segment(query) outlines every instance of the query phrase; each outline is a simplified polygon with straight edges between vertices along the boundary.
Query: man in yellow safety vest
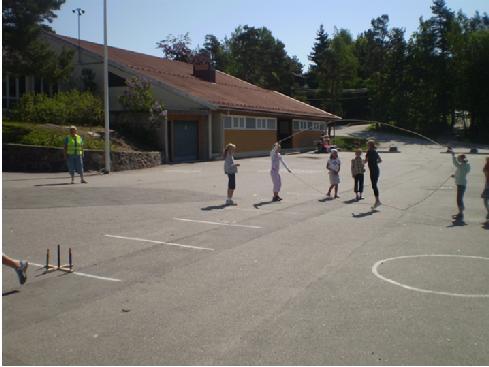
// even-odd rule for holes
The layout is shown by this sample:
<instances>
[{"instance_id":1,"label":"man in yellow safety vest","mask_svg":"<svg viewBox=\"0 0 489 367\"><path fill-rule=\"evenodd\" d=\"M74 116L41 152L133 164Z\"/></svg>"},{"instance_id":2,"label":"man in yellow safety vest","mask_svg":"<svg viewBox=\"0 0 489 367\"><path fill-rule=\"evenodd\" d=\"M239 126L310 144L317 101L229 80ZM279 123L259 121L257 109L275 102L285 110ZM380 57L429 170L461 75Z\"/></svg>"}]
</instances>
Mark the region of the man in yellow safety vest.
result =
<instances>
[{"instance_id":1,"label":"man in yellow safety vest","mask_svg":"<svg viewBox=\"0 0 489 367\"><path fill-rule=\"evenodd\" d=\"M77 133L77 127L72 125L70 128L70 135L65 138L64 147L64 152L68 167L71 178L71 184L74 184L74 177L75 171L79 173L81 181L81 183L88 183L84 178L83 165L83 139Z\"/></svg>"}]
</instances>

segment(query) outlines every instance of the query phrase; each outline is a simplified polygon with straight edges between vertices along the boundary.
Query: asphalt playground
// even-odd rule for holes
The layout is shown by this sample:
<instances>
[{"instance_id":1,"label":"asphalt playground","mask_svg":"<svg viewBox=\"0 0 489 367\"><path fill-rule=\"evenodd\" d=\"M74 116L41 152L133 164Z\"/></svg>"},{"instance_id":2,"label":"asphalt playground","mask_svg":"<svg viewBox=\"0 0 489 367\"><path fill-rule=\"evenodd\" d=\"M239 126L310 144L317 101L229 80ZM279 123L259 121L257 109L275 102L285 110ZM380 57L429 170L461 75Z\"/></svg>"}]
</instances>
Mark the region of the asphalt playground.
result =
<instances>
[{"instance_id":1,"label":"asphalt playground","mask_svg":"<svg viewBox=\"0 0 489 367\"><path fill-rule=\"evenodd\" d=\"M456 210L451 157L438 146L410 138L394 142L385 137L380 143L381 173L379 184L382 206L372 212L373 195L366 175L365 201L355 202L349 168L352 152L339 152L342 165L339 200L324 200L328 184L325 154L305 153L284 156L295 176L282 170L282 203L272 203L269 157L242 159L237 177L236 206L224 206L227 181L221 161L168 165L143 170L87 175L88 185L70 185L67 173L47 174L3 173L3 253L30 261L27 284L19 286L15 272L2 266L2 348L3 365L489 365L489 226L485 224L485 210L480 196L484 182L482 168L489 149L467 157L472 167L465 199L467 209L464 222L451 219ZM68 261L68 247L73 251L74 273L52 272L45 275L42 267L49 247L53 263L58 243L61 247L62 264ZM384 153L391 144L397 144L401 153ZM467 152L463 146L454 150Z\"/></svg>"}]
</instances>

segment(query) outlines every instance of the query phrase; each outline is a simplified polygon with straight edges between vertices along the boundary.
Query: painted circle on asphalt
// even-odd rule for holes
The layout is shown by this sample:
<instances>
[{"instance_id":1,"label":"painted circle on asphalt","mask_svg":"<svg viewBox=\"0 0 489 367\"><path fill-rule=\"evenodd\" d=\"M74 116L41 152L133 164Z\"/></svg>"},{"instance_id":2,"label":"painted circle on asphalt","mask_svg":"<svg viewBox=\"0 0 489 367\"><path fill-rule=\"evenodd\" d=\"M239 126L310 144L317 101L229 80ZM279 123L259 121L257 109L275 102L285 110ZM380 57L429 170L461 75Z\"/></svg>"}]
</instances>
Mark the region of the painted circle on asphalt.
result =
<instances>
[{"instance_id":1,"label":"painted circle on asphalt","mask_svg":"<svg viewBox=\"0 0 489 367\"><path fill-rule=\"evenodd\" d=\"M379 266L387 262L391 261L414 258L427 257L452 257L470 259L480 259L489 261L489 258L477 256L455 255L431 254L421 255L401 256L383 259L375 263L372 268L372 273L377 277L382 280L406 289L418 292L425 293L456 297L479 298L489 298L489 294L471 294L455 293L432 290L419 288L410 286L406 284L401 283L394 280L386 277L380 274L378 270Z\"/></svg>"}]
</instances>

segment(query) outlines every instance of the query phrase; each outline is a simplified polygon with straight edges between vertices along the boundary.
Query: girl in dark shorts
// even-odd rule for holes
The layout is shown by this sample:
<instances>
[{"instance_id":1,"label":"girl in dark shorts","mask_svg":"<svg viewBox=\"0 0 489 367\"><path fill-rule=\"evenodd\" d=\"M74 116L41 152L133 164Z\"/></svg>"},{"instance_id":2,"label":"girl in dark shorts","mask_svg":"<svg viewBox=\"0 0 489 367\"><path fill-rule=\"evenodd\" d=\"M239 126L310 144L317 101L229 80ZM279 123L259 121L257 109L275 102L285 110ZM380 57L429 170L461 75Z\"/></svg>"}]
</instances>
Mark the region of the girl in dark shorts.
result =
<instances>
[{"instance_id":1,"label":"girl in dark shorts","mask_svg":"<svg viewBox=\"0 0 489 367\"><path fill-rule=\"evenodd\" d=\"M235 175L237 172L237 167L241 165L234 163L234 159L233 155L236 149L235 145L231 143L227 144L223 154L224 162L224 170L228 177L228 185L226 205L233 205L234 203L232 199L235 188Z\"/></svg>"},{"instance_id":2,"label":"girl in dark shorts","mask_svg":"<svg viewBox=\"0 0 489 367\"><path fill-rule=\"evenodd\" d=\"M370 174L370 178L372 186L376 200L372 208L373 209L381 205L379 198L379 191L377 185L380 173L378 163L381 163L382 161L379 155L376 150L375 143L372 139L367 142L368 148L368 152L367 150L366 156L365 163L368 163Z\"/></svg>"}]
</instances>

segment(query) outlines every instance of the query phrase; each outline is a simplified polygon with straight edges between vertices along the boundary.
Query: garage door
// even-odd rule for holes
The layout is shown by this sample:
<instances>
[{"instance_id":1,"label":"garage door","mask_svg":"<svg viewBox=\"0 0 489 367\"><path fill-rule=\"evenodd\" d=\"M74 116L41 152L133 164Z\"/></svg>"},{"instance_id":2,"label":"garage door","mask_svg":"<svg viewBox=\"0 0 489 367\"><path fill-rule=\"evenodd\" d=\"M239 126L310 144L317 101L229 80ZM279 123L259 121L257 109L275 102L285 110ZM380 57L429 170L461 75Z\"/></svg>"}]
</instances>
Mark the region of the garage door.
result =
<instances>
[{"instance_id":1,"label":"garage door","mask_svg":"<svg viewBox=\"0 0 489 367\"><path fill-rule=\"evenodd\" d=\"M173 125L174 137L174 162L181 162L194 161L198 159L198 123L195 121L175 121Z\"/></svg>"}]
</instances>

